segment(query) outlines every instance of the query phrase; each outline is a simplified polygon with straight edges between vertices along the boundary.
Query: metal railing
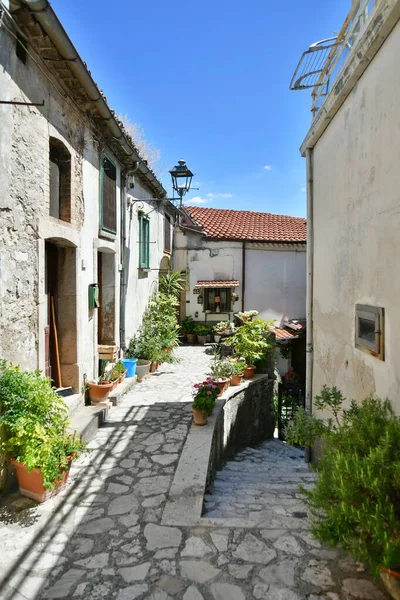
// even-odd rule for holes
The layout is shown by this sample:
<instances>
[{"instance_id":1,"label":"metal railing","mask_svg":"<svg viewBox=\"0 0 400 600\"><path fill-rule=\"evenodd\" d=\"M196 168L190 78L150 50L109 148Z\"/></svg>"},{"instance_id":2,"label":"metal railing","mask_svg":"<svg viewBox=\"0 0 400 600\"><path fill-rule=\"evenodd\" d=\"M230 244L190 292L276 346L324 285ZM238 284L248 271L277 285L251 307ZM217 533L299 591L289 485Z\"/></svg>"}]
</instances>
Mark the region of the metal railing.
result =
<instances>
[{"instance_id":1,"label":"metal railing","mask_svg":"<svg viewBox=\"0 0 400 600\"><path fill-rule=\"evenodd\" d=\"M339 33L334 37L323 40L311 45L307 51L303 53L292 79L290 86L291 90L312 89L312 102L311 110L314 117L323 103L353 47L364 31L372 16L375 9L382 0L355 0L350 11L345 20Z\"/></svg>"}]
</instances>

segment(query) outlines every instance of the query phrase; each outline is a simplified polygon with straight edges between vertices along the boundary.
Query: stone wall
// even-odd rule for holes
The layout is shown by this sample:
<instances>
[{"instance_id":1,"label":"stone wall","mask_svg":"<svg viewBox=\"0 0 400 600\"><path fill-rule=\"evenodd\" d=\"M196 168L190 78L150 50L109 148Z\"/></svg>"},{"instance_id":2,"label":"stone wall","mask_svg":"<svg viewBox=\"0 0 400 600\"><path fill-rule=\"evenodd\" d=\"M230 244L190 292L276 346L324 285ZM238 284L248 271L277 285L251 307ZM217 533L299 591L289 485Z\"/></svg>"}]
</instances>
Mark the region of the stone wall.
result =
<instances>
[{"instance_id":1,"label":"stone wall","mask_svg":"<svg viewBox=\"0 0 400 600\"><path fill-rule=\"evenodd\" d=\"M216 417L207 478L209 483L212 479L215 472L223 466L224 462L245 446L255 446L273 437L275 427L273 399L273 388L274 380L265 375L258 375L255 379L248 382L244 388L241 385L236 393L234 387L230 387L226 401L220 408Z\"/></svg>"}]
</instances>

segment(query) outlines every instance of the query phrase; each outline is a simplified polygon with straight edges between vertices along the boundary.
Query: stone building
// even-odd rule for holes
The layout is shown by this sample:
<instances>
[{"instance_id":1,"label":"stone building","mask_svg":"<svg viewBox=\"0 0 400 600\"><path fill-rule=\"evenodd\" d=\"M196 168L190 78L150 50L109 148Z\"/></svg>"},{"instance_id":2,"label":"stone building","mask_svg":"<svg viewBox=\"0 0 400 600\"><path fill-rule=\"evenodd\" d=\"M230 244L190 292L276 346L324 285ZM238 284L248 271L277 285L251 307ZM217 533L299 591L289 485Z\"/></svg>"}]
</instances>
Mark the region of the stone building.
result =
<instances>
[{"instance_id":1,"label":"stone building","mask_svg":"<svg viewBox=\"0 0 400 600\"><path fill-rule=\"evenodd\" d=\"M400 253L400 171L399 167L400 145L400 73L398 64L400 53L400 0L353 0L350 11L337 37L312 46L301 63L292 82L294 89L312 88L313 121L300 150L307 160L309 237L308 244L308 329L309 341L308 398L317 395L324 384L340 388L347 399L361 400L370 395L390 399L396 411L400 415L400 315L399 311L400 279L399 259ZM317 52L326 54L319 73L306 72L310 57Z\"/></svg>"},{"instance_id":2,"label":"stone building","mask_svg":"<svg viewBox=\"0 0 400 600\"><path fill-rule=\"evenodd\" d=\"M0 356L27 369L38 368L50 375L57 387L71 387L78 394L86 377L90 379L98 374L98 345L112 345L123 348L140 323L149 296L157 287L159 270L168 268L175 207L166 201L164 189L114 115L49 4L45 1L12 1L0 7L0 231Z\"/></svg>"}]
</instances>

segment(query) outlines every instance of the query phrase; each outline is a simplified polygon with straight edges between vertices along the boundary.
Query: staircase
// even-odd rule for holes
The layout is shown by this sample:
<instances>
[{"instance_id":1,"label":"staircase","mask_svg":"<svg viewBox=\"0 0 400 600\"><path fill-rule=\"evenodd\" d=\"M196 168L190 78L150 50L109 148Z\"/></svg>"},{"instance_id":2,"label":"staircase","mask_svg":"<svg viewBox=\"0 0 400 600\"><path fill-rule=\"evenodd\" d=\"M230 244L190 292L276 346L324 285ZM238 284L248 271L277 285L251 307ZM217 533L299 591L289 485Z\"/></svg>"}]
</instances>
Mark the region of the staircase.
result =
<instances>
[{"instance_id":1,"label":"staircase","mask_svg":"<svg viewBox=\"0 0 400 600\"><path fill-rule=\"evenodd\" d=\"M204 499L204 509L203 516L212 519L240 519L244 522L248 521L252 526L260 525L264 527L303 527L300 521L307 518L306 510L299 493L299 483L307 487L312 486L314 475L305 462L303 451L289 446L277 439L266 441L257 448L247 448L238 453L233 460L228 461L222 470L217 473Z\"/></svg>"}]
</instances>

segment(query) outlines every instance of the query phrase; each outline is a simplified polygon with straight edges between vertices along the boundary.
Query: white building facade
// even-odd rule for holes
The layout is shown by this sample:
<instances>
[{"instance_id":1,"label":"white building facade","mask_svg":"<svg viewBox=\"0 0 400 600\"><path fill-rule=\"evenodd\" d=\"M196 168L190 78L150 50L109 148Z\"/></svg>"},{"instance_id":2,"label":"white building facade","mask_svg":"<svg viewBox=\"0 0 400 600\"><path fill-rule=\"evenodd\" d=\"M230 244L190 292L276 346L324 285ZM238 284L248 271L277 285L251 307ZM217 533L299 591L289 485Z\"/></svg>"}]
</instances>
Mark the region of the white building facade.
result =
<instances>
[{"instance_id":1,"label":"white building facade","mask_svg":"<svg viewBox=\"0 0 400 600\"><path fill-rule=\"evenodd\" d=\"M308 181L309 229L313 238L309 243L309 319L308 328L313 359L309 366L309 397L315 396L324 384L340 388L346 398L359 401L370 395L391 400L396 411L400 415L400 316L398 308L400 293L400 270L397 263L400 253L400 171L399 167L400 145L400 81L398 63L400 52L400 1L386 0L376 3L363 1L354 3L343 45L351 38L351 50L315 117L302 147L303 155L307 157Z\"/></svg>"}]
</instances>

